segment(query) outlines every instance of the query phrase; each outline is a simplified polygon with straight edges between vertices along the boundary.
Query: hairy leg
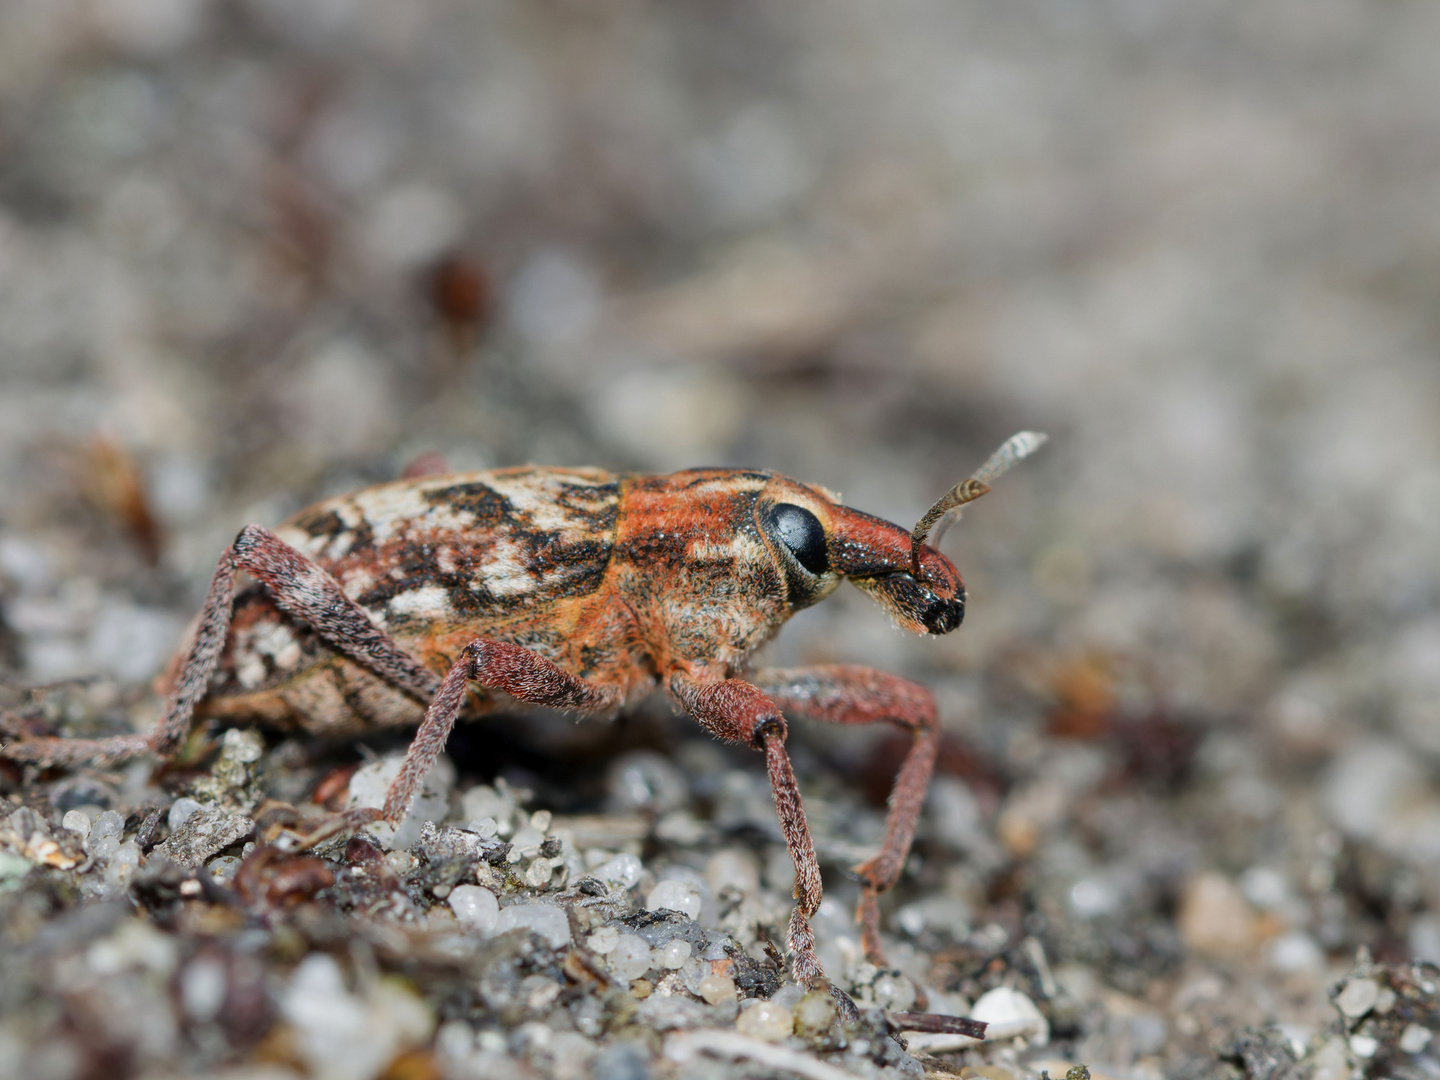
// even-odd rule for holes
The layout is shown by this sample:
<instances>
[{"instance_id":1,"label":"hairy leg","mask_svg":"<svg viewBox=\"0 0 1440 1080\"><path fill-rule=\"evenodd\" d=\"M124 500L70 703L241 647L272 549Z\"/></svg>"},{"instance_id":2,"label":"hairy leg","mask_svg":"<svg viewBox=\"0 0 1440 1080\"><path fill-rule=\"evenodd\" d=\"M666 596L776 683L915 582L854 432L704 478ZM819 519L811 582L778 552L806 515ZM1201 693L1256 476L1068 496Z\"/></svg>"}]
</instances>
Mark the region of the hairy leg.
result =
<instances>
[{"instance_id":1,"label":"hairy leg","mask_svg":"<svg viewBox=\"0 0 1440 1080\"><path fill-rule=\"evenodd\" d=\"M823 898L820 870L792 766L785 748L786 726L779 706L755 685L736 679L706 682L681 673L671 677L670 688L676 699L699 723L720 738L764 751L778 816L796 875L794 894L796 905L791 918L788 937L795 977L808 987L823 983L824 973L815 952L815 937L809 921Z\"/></svg>"},{"instance_id":2,"label":"hairy leg","mask_svg":"<svg viewBox=\"0 0 1440 1080\"><path fill-rule=\"evenodd\" d=\"M872 962L886 966L879 934L878 896L897 881L913 841L939 747L938 719L933 697L927 688L889 673L859 666L826 665L799 669L767 669L756 673L753 681L789 714L846 725L886 722L911 730L914 740L898 774L889 799L885 838L877 855L854 869L863 884L857 919L862 928L865 951Z\"/></svg>"},{"instance_id":3,"label":"hairy leg","mask_svg":"<svg viewBox=\"0 0 1440 1080\"><path fill-rule=\"evenodd\" d=\"M380 816L397 825L408 811L420 785L443 750L466 696L467 684L472 680L487 688L503 691L517 700L566 711L591 712L611 710L619 704L619 695L607 687L598 687L560 669L552 661L522 646L488 639L479 639L467 645L442 681L427 710L426 716L410 745L400 771L387 794L385 805L379 815L369 814L370 819Z\"/></svg>"},{"instance_id":4,"label":"hairy leg","mask_svg":"<svg viewBox=\"0 0 1440 1080\"><path fill-rule=\"evenodd\" d=\"M435 676L402 650L342 589L330 573L262 527L252 524L241 531L232 547L221 553L196 628L155 730L149 736L129 735L99 740L52 738L26 739L8 744L0 752L6 757L47 766L85 762L112 762L153 752L163 757L173 754L190 730L195 707L206 694L228 636L234 600L233 573L241 569L263 583L281 609L313 627L328 644L419 699L429 701L439 685Z\"/></svg>"}]
</instances>

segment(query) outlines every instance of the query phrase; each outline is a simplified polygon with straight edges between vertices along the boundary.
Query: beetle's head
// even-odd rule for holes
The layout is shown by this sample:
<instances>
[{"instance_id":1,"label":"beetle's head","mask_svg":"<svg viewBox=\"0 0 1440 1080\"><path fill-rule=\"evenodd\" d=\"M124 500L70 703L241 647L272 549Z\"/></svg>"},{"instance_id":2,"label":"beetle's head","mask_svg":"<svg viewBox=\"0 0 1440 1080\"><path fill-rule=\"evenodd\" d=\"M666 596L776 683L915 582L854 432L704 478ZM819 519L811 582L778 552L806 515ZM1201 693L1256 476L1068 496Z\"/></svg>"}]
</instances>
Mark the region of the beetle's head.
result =
<instances>
[{"instance_id":1,"label":"beetle's head","mask_svg":"<svg viewBox=\"0 0 1440 1080\"><path fill-rule=\"evenodd\" d=\"M755 503L756 522L769 550L781 567L792 604L801 608L829 594L843 577L849 579L883 608L898 625L917 634L945 634L959 626L964 614L965 590L959 574L947 558L924 543L913 545L908 531L881 519L846 507L826 491L776 476Z\"/></svg>"},{"instance_id":2,"label":"beetle's head","mask_svg":"<svg viewBox=\"0 0 1440 1080\"><path fill-rule=\"evenodd\" d=\"M957 628L963 619L966 594L962 580L951 562L926 542L934 530L937 538L954 511L990 490L989 483L1042 445L1047 436L1034 432L1021 432L1007 440L975 473L942 496L908 533L887 521L844 507L826 491L774 476L756 503L757 524L786 578L792 605L798 607L825 596L844 576L869 595L902 627L920 634L945 634Z\"/></svg>"}]
</instances>

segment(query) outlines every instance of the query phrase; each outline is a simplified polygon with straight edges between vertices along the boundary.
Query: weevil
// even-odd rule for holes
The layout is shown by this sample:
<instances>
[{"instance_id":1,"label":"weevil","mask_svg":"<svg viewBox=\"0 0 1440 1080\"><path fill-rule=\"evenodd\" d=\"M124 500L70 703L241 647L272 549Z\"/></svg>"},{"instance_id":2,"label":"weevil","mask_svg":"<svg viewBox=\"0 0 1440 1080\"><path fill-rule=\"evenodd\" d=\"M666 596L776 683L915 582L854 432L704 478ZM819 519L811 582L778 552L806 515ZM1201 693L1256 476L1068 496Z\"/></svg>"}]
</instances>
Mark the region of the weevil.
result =
<instances>
[{"instance_id":1,"label":"weevil","mask_svg":"<svg viewBox=\"0 0 1440 1080\"><path fill-rule=\"evenodd\" d=\"M851 664L751 671L748 660L792 614L825 598L847 577L908 632L942 636L961 625L967 594L953 563L925 541L932 527L954 508L989 490L987 482L1038 446L1043 436L1023 432L1005 443L979 472L947 493L911 531L848 507L827 490L762 470L707 468L653 476L541 467L411 477L321 502L275 529L247 525L219 559L201 613L165 679L169 694L153 732L98 740L32 737L4 747L6 757L48 765L175 753L197 718L258 720L276 728L330 735L419 726L381 810L349 811L348 825L403 819L459 716L537 705L584 714L614 714L659 687L715 737L762 751L796 880L788 941L796 980L814 986L824 979L810 922L821 900L820 870L786 745L788 716L851 725L884 721L908 730L914 738L893 785L881 850L854 870L863 886L857 916L868 956L883 964L877 898L899 878L915 833L939 745L939 721L931 691L896 675ZM254 582L236 593L237 570Z\"/></svg>"}]
</instances>

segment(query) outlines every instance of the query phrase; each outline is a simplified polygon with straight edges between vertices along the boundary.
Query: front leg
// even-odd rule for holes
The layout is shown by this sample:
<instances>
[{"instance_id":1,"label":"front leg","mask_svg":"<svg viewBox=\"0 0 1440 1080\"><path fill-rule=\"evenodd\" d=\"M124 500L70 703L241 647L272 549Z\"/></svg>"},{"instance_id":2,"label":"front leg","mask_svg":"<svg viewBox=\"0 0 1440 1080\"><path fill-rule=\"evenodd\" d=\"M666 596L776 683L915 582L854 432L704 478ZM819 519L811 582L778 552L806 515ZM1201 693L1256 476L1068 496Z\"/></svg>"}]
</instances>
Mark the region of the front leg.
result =
<instances>
[{"instance_id":1,"label":"front leg","mask_svg":"<svg viewBox=\"0 0 1440 1080\"><path fill-rule=\"evenodd\" d=\"M788 938L796 980L813 988L823 983L825 975L815 952L815 937L809 921L821 903L822 887L819 865L791 763L784 746L787 729L780 708L757 686L739 679L707 681L679 671L670 679L670 692L693 717L717 737L764 751L779 819L796 876L794 894L796 905L791 917Z\"/></svg>"},{"instance_id":2,"label":"front leg","mask_svg":"<svg viewBox=\"0 0 1440 1080\"><path fill-rule=\"evenodd\" d=\"M854 869L863 884L857 916L867 957L879 966L886 966L879 930L878 896L897 881L912 843L939 748L939 727L933 695L924 686L882 671L852 665L823 665L798 669L766 669L756 674L753 680L789 713L827 722L851 725L885 721L910 730L914 740L897 776L888 804L886 834L878 854Z\"/></svg>"}]
</instances>

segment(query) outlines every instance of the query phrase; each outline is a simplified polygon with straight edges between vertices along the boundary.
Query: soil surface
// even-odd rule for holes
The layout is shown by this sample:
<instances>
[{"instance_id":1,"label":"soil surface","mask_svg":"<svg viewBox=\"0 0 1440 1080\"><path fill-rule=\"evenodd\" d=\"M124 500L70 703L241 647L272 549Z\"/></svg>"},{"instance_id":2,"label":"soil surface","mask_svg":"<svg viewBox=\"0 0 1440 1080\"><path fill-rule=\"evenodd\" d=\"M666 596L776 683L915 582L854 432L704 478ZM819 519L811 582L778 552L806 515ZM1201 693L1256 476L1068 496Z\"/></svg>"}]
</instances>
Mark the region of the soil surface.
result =
<instances>
[{"instance_id":1,"label":"soil surface","mask_svg":"<svg viewBox=\"0 0 1440 1080\"><path fill-rule=\"evenodd\" d=\"M210 726L175 759L46 771L0 765L0 1076L362 1080L508 1076L606 1080L861 1076L1276 1080L1440 1077L1440 639L1440 6L1420 0L1290 0L689 4L347 0L18 0L0 5L0 671L5 738L146 731L160 709L152 686L198 607L218 555L246 522L272 525L320 498L393 478L423 453L463 470L530 462L654 472L707 463L775 468L905 526L1014 430L1048 431L1051 442L970 509L943 541L970 588L964 626L940 640L904 634L852 587L794 619L761 661L866 663L925 682L939 699L945 742L913 855L882 909L889 968L863 960L848 869L876 850L902 735L793 724L790 742L826 879L818 951L855 1013L791 982L783 946L792 879L759 755L719 745L659 697L608 724L530 713L463 725L402 831L293 849L307 822L383 792L406 733L352 742ZM903 1029L923 1010L991 1020L989 1041Z\"/></svg>"}]
</instances>

